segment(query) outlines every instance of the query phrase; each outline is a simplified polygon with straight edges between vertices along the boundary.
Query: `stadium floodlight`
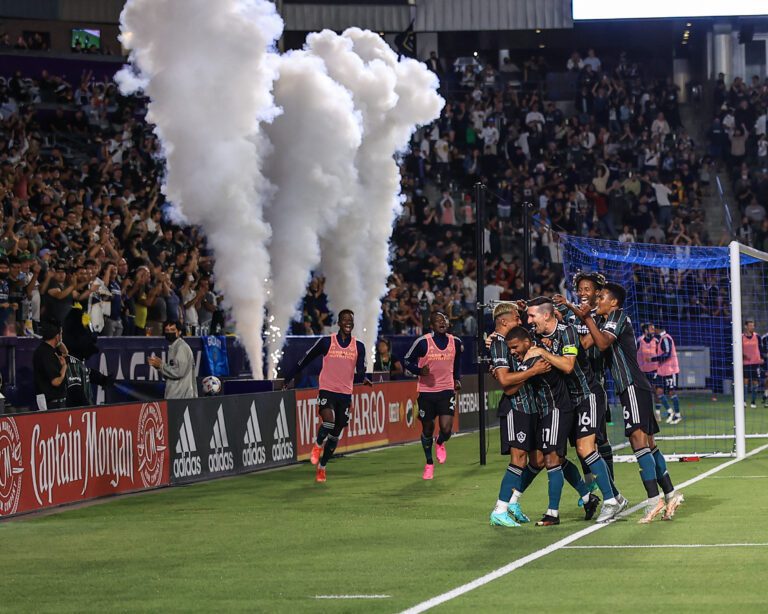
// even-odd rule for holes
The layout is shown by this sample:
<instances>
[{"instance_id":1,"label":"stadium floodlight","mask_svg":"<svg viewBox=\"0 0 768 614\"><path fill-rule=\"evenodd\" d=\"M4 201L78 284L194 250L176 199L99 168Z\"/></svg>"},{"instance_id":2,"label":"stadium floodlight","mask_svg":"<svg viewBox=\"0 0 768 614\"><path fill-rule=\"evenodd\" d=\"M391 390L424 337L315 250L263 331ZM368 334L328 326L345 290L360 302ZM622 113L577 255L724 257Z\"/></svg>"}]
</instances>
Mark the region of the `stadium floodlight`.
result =
<instances>
[{"instance_id":1,"label":"stadium floodlight","mask_svg":"<svg viewBox=\"0 0 768 614\"><path fill-rule=\"evenodd\" d=\"M676 384L681 419L674 424L665 425L666 407L675 392L665 388L661 379L656 379L662 430L657 439L664 441L664 451L674 457L708 455L745 457L749 440L768 437L768 399L765 395L765 353L768 348L768 254L736 242L727 247L704 247L627 243L562 235L560 239L567 281L578 271L598 271L627 289L626 308L637 338L641 335L641 325L648 322L666 330L675 341L679 367ZM753 320L763 353L759 370L748 366L746 379L742 344L745 322ZM609 430L615 447L626 447L620 409L612 396L610 378L606 381L616 423Z\"/></svg>"}]
</instances>

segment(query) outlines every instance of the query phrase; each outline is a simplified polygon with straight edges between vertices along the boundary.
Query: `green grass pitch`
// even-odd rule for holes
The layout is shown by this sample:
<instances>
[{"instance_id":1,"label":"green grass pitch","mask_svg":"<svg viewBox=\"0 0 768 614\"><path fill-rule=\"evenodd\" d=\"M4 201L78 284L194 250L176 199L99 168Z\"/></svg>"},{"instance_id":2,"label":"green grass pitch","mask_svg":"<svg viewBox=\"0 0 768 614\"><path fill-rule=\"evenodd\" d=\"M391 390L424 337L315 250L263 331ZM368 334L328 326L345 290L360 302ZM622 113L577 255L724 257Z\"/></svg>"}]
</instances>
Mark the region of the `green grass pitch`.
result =
<instances>
[{"instance_id":1,"label":"green grass pitch","mask_svg":"<svg viewBox=\"0 0 768 614\"><path fill-rule=\"evenodd\" d=\"M456 437L448 443L448 463L437 467L434 482L422 482L423 454L417 444L334 459L329 466L327 484L314 484L312 466L306 465L125 498L45 516L0 523L0 543L5 564L0 575L0 611L17 612L133 611L398 612L477 578L586 527L575 493L566 485L561 508L563 523L557 527L491 528L487 523L507 461L497 453L498 430L491 430L488 466L478 466L478 434ZM637 525L638 513L575 542L572 546L762 544L744 547L629 549L561 549L437 608L449 612L517 610L635 612L654 609L673 612L764 611L768 534L762 517L768 506L768 450L751 457L685 489L686 500L674 521ZM617 464L617 483L633 504L641 501L644 495L635 464ZM546 507L546 475L540 475L522 499L523 508L534 520ZM678 484L722 463L725 459L705 459L698 463L670 463L672 479ZM318 595L388 595L380 600L317 600Z\"/></svg>"}]
</instances>

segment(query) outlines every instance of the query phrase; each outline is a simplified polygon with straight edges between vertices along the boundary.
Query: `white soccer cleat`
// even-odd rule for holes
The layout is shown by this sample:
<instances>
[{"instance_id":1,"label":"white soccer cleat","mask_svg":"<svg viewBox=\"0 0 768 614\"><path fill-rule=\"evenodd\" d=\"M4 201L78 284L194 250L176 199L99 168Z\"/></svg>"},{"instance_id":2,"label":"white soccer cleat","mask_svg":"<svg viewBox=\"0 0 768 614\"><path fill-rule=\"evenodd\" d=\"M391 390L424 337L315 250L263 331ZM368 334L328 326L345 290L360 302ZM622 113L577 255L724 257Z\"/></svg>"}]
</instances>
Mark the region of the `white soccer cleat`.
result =
<instances>
[{"instance_id":1,"label":"white soccer cleat","mask_svg":"<svg viewBox=\"0 0 768 614\"><path fill-rule=\"evenodd\" d=\"M665 501L660 497L649 500L649 501L646 507L646 512L643 518L637 522L641 524L650 524L666 507Z\"/></svg>"},{"instance_id":2,"label":"white soccer cleat","mask_svg":"<svg viewBox=\"0 0 768 614\"><path fill-rule=\"evenodd\" d=\"M680 423L682 420L682 416L679 414L677 414L670 423L671 425L675 425Z\"/></svg>"},{"instance_id":3,"label":"white soccer cleat","mask_svg":"<svg viewBox=\"0 0 768 614\"><path fill-rule=\"evenodd\" d=\"M674 415L673 413L669 413L665 421L668 424L672 424L674 419Z\"/></svg>"},{"instance_id":4,"label":"white soccer cleat","mask_svg":"<svg viewBox=\"0 0 768 614\"><path fill-rule=\"evenodd\" d=\"M665 513L661 519L666 521L672 520L678 507L684 502L684 498L683 493L675 492L672 496L666 503Z\"/></svg>"}]
</instances>

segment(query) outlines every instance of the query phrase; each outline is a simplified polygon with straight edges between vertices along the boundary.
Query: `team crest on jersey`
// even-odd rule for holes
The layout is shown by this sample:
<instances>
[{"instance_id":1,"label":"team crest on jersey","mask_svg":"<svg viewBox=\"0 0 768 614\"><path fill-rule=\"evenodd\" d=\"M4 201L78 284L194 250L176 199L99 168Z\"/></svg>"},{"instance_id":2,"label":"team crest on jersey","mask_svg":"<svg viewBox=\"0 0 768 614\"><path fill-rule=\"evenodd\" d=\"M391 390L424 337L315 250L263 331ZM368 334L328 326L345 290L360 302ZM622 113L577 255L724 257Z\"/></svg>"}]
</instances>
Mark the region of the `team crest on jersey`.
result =
<instances>
[{"instance_id":1,"label":"team crest on jersey","mask_svg":"<svg viewBox=\"0 0 768 614\"><path fill-rule=\"evenodd\" d=\"M323 397L323 398L320 399L320 405L323 406L327 404L328 400L328 399Z\"/></svg>"},{"instance_id":2,"label":"team crest on jersey","mask_svg":"<svg viewBox=\"0 0 768 614\"><path fill-rule=\"evenodd\" d=\"M518 442L522 444L525 440L526 438L526 434L523 432L519 432L518 434L517 432L516 438L518 441Z\"/></svg>"}]
</instances>

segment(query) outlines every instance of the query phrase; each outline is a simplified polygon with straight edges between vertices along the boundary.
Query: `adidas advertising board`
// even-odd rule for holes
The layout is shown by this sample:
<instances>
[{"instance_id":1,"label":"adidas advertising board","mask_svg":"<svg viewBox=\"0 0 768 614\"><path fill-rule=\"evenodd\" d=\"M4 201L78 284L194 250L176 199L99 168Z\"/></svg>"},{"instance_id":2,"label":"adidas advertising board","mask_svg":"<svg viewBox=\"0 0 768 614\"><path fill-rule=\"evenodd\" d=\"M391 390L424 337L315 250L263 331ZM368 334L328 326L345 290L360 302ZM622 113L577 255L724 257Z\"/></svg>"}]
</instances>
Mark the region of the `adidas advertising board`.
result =
<instances>
[{"instance_id":1,"label":"adidas advertising board","mask_svg":"<svg viewBox=\"0 0 768 614\"><path fill-rule=\"evenodd\" d=\"M172 455L171 483L185 483L288 464L295 462L295 396L293 391L230 396L221 396L181 401L169 401L169 426Z\"/></svg>"}]
</instances>

